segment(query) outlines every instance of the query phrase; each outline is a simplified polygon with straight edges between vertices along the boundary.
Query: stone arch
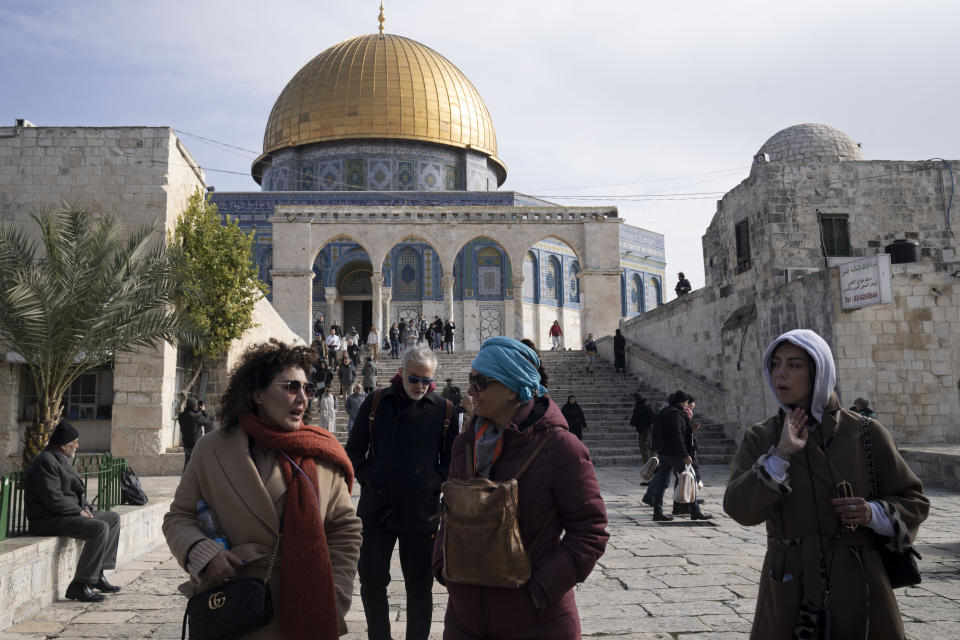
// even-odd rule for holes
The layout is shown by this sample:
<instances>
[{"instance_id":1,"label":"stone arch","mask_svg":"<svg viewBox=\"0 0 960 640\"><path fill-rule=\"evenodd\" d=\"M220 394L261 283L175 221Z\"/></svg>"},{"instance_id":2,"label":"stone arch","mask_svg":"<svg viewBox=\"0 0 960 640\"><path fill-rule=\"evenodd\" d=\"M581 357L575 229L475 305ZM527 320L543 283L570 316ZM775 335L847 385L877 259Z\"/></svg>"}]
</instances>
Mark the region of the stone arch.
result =
<instances>
[{"instance_id":1,"label":"stone arch","mask_svg":"<svg viewBox=\"0 0 960 640\"><path fill-rule=\"evenodd\" d=\"M522 297L524 302L539 303L540 299L539 274L540 276L538 258L532 250L528 250L524 256L523 265L523 288Z\"/></svg>"},{"instance_id":2,"label":"stone arch","mask_svg":"<svg viewBox=\"0 0 960 640\"><path fill-rule=\"evenodd\" d=\"M325 247L334 243L341 242L356 244L366 253L368 257L372 257L373 255L371 246L354 236L353 234L338 232L322 239L318 238L315 239L312 248L312 259L314 263L321 252ZM314 225L313 229L314 235L320 235L316 233L319 228Z\"/></svg>"},{"instance_id":3,"label":"stone arch","mask_svg":"<svg viewBox=\"0 0 960 640\"><path fill-rule=\"evenodd\" d=\"M651 308L655 308L663 304L663 298L662 285L658 276L651 276L648 281L648 285L647 289L651 299Z\"/></svg>"},{"instance_id":4,"label":"stone arch","mask_svg":"<svg viewBox=\"0 0 960 640\"><path fill-rule=\"evenodd\" d=\"M512 267L508 252L502 244L488 235L476 235L465 242L457 251L454 272L454 290L461 298L500 299L509 297L512 286Z\"/></svg>"}]
</instances>

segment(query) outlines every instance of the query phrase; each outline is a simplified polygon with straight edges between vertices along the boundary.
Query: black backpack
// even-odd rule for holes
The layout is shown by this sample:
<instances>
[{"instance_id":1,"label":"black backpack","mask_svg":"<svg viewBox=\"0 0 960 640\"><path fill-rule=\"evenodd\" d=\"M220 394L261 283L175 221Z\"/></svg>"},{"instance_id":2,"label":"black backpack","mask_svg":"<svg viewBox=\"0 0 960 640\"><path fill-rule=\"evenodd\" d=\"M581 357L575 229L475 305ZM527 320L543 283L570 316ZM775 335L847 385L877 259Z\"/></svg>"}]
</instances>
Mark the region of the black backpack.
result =
<instances>
[{"instance_id":1,"label":"black backpack","mask_svg":"<svg viewBox=\"0 0 960 640\"><path fill-rule=\"evenodd\" d=\"M120 482L121 498L121 504L141 506L147 503L148 498L142 488L140 480L134 471L130 468L124 468L121 474Z\"/></svg>"},{"instance_id":2,"label":"black backpack","mask_svg":"<svg viewBox=\"0 0 960 640\"><path fill-rule=\"evenodd\" d=\"M441 393L441 396L453 403L456 406L461 406L462 402L462 393L459 387L452 385L447 385Z\"/></svg>"}]
</instances>

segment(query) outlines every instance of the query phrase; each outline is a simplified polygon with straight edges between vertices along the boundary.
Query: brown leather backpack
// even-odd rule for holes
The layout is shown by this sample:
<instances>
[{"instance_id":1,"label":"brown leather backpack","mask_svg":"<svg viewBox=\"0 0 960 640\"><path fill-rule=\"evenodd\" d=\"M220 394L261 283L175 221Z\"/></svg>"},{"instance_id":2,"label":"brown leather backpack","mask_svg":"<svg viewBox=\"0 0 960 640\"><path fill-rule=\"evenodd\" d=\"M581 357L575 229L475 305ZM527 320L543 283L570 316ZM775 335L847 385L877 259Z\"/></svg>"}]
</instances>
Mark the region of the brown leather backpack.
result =
<instances>
[{"instance_id":1,"label":"brown leather backpack","mask_svg":"<svg viewBox=\"0 0 960 640\"><path fill-rule=\"evenodd\" d=\"M531 574L531 567L519 527L518 481L556 432L552 431L546 436L513 478L504 482L495 482L483 477L472 477L467 480L452 479L443 483L443 535L442 540L443 566L443 578L455 583L507 588L517 588L527 583ZM531 551L535 548L547 526L556 515L555 509L543 522L538 533L529 547ZM465 447L469 470L474 468L473 448L468 443Z\"/></svg>"}]
</instances>

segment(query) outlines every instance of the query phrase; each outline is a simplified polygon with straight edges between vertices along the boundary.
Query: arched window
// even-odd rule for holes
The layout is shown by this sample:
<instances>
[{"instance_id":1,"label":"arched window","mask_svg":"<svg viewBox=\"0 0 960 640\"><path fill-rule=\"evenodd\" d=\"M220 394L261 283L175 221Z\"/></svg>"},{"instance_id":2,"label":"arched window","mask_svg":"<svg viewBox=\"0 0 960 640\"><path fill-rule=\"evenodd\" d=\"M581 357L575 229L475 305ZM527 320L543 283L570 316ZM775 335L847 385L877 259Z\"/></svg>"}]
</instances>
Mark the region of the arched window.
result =
<instances>
[{"instance_id":1,"label":"arched window","mask_svg":"<svg viewBox=\"0 0 960 640\"><path fill-rule=\"evenodd\" d=\"M642 291L643 293L642 283L639 276L634 275L631 280L629 299L629 308L631 313L638 313L642 312Z\"/></svg>"},{"instance_id":2,"label":"arched window","mask_svg":"<svg viewBox=\"0 0 960 640\"><path fill-rule=\"evenodd\" d=\"M272 283L272 279L270 273L273 265L272 252L272 244L264 244L259 253L259 257L258 261L259 265L259 279L268 285Z\"/></svg>"},{"instance_id":3,"label":"arched window","mask_svg":"<svg viewBox=\"0 0 960 640\"><path fill-rule=\"evenodd\" d=\"M569 269L569 286L568 284L569 298L570 302L579 303L580 293L580 285L578 275L580 270L578 262L571 262Z\"/></svg>"},{"instance_id":4,"label":"arched window","mask_svg":"<svg viewBox=\"0 0 960 640\"><path fill-rule=\"evenodd\" d=\"M551 256L546 262L545 267L545 286L544 297L551 300L559 300L560 283L562 278L560 265L558 260L555 256Z\"/></svg>"},{"instance_id":5,"label":"arched window","mask_svg":"<svg viewBox=\"0 0 960 640\"><path fill-rule=\"evenodd\" d=\"M659 278L651 277L649 283L650 301L650 307L654 308L662 304L662 292Z\"/></svg>"},{"instance_id":6,"label":"arched window","mask_svg":"<svg viewBox=\"0 0 960 640\"><path fill-rule=\"evenodd\" d=\"M462 299L463 297L463 266L462 251L456 255L453 271L454 277L454 297Z\"/></svg>"},{"instance_id":7,"label":"arched window","mask_svg":"<svg viewBox=\"0 0 960 640\"><path fill-rule=\"evenodd\" d=\"M420 282L420 259L418 253L410 247L405 247L398 252L396 263L396 280L392 288L394 299L417 300L421 299Z\"/></svg>"},{"instance_id":8,"label":"arched window","mask_svg":"<svg viewBox=\"0 0 960 640\"><path fill-rule=\"evenodd\" d=\"M502 268L503 260L501 254L495 247L488 245L477 251L476 256L477 297L500 298L503 294L502 287L503 277Z\"/></svg>"},{"instance_id":9,"label":"arched window","mask_svg":"<svg viewBox=\"0 0 960 640\"><path fill-rule=\"evenodd\" d=\"M314 277L312 284L312 298L314 302L325 302L326 279L328 272L328 258L323 250L316 257L313 267Z\"/></svg>"},{"instance_id":10,"label":"arched window","mask_svg":"<svg viewBox=\"0 0 960 640\"><path fill-rule=\"evenodd\" d=\"M528 251L524 258L523 269L523 300L530 302L538 302L538 290L539 292L538 279L539 275L537 267L537 259L535 255L532 251Z\"/></svg>"},{"instance_id":11,"label":"arched window","mask_svg":"<svg viewBox=\"0 0 960 640\"><path fill-rule=\"evenodd\" d=\"M361 270L349 274L342 284L342 290L345 295L366 295L372 292L371 278L371 273L365 270Z\"/></svg>"}]
</instances>

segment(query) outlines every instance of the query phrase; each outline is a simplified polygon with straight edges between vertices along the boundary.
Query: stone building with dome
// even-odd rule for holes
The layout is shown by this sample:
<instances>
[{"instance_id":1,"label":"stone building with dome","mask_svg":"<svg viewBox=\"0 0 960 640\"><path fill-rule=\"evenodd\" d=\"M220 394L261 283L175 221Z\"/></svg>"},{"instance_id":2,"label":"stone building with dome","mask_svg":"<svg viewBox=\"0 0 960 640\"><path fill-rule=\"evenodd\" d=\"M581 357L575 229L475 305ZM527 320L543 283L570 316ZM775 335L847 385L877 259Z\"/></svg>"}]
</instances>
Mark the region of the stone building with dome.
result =
<instances>
[{"instance_id":1,"label":"stone building with dome","mask_svg":"<svg viewBox=\"0 0 960 640\"><path fill-rule=\"evenodd\" d=\"M835 357L842 404L850 407L856 397L864 396L901 444L955 441L960 437L960 268L954 192L959 162L946 160L906 161L866 159L859 145L844 133L823 124L800 124L775 133L756 151L749 176L723 196L702 239L706 286L621 325L635 356L628 359L641 375L671 388L690 389L704 413L724 420L729 436L777 411L759 373L761 354L770 340L793 327L817 330L831 346ZM889 252L895 254L889 269L890 302L851 309L848 291L864 284L843 279L844 265Z\"/></svg>"},{"instance_id":2,"label":"stone building with dome","mask_svg":"<svg viewBox=\"0 0 960 640\"><path fill-rule=\"evenodd\" d=\"M613 207L566 207L511 191L501 191L508 170L499 156L493 120L479 92L460 70L436 51L407 37L382 33L353 37L327 49L305 64L281 91L266 123L262 154L253 162L252 175L262 192L216 192L211 196L222 214L255 231L261 278L270 285L273 305L296 332L308 340L313 320L321 315L346 327L356 326L364 337L370 324L378 326L383 337L392 323L418 316L455 320L458 345L473 350L489 335L528 337L548 347L547 329L559 320L570 347L578 348L586 332L611 333L620 321L663 303L664 236L624 224Z\"/></svg>"}]
</instances>

